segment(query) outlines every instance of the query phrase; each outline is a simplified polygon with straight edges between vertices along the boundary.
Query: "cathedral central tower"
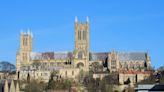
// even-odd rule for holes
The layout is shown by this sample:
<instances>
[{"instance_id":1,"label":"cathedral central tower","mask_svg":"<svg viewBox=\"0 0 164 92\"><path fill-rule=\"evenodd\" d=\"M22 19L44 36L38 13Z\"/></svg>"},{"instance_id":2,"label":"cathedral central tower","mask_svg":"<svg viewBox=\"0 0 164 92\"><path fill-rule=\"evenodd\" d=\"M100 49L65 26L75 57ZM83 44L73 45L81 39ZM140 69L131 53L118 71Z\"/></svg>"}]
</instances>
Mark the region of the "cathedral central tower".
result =
<instances>
[{"instance_id":1,"label":"cathedral central tower","mask_svg":"<svg viewBox=\"0 0 164 92\"><path fill-rule=\"evenodd\" d=\"M78 22L77 16L75 19L75 46L74 53L76 62L75 60L76 64L77 62L76 66L79 67L80 65L86 67L88 66L89 56L89 19L87 16L86 21L87 22Z\"/></svg>"}]
</instances>

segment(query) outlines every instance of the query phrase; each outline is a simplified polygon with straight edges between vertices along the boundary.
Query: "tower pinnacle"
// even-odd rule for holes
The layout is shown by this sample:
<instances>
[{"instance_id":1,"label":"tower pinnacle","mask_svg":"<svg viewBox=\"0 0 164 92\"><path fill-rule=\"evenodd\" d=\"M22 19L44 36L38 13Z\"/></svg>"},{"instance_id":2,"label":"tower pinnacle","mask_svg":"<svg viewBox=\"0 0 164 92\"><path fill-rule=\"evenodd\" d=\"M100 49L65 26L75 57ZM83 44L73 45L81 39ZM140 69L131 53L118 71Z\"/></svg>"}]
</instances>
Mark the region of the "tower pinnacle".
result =
<instances>
[{"instance_id":1,"label":"tower pinnacle","mask_svg":"<svg viewBox=\"0 0 164 92\"><path fill-rule=\"evenodd\" d=\"M76 15L75 17L75 23L79 22L78 21L78 19Z\"/></svg>"},{"instance_id":2,"label":"tower pinnacle","mask_svg":"<svg viewBox=\"0 0 164 92\"><path fill-rule=\"evenodd\" d=\"M86 20L89 24L89 17L87 15Z\"/></svg>"}]
</instances>

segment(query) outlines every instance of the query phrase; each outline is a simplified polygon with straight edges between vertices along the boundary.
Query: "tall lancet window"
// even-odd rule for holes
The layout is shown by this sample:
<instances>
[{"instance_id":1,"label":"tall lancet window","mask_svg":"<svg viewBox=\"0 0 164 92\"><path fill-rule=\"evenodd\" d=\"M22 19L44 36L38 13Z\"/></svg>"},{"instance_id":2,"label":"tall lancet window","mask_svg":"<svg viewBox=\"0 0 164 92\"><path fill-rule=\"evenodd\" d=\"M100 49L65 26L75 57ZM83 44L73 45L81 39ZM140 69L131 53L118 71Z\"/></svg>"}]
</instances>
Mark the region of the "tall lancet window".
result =
<instances>
[{"instance_id":1,"label":"tall lancet window","mask_svg":"<svg viewBox=\"0 0 164 92\"><path fill-rule=\"evenodd\" d=\"M80 37L80 31L78 31L78 40L80 40L79 35Z\"/></svg>"},{"instance_id":2,"label":"tall lancet window","mask_svg":"<svg viewBox=\"0 0 164 92\"><path fill-rule=\"evenodd\" d=\"M81 31L79 29L78 34L78 40L81 40Z\"/></svg>"},{"instance_id":3,"label":"tall lancet window","mask_svg":"<svg viewBox=\"0 0 164 92\"><path fill-rule=\"evenodd\" d=\"M80 32L80 40L82 40L82 29Z\"/></svg>"},{"instance_id":4,"label":"tall lancet window","mask_svg":"<svg viewBox=\"0 0 164 92\"><path fill-rule=\"evenodd\" d=\"M81 50L78 54L78 59L82 59L83 57L83 52Z\"/></svg>"},{"instance_id":5,"label":"tall lancet window","mask_svg":"<svg viewBox=\"0 0 164 92\"><path fill-rule=\"evenodd\" d=\"M26 46L27 46L27 38L24 38L23 41L23 45Z\"/></svg>"},{"instance_id":6,"label":"tall lancet window","mask_svg":"<svg viewBox=\"0 0 164 92\"><path fill-rule=\"evenodd\" d=\"M85 31L83 31L83 40L85 40Z\"/></svg>"},{"instance_id":7,"label":"tall lancet window","mask_svg":"<svg viewBox=\"0 0 164 92\"><path fill-rule=\"evenodd\" d=\"M86 31L83 31L83 40L86 40Z\"/></svg>"},{"instance_id":8,"label":"tall lancet window","mask_svg":"<svg viewBox=\"0 0 164 92\"><path fill-rule=\"evenodd\" d=\"M79 40L83 39L82 38L82 33L81 32L83 31L79 30L78 33L79 31Z\"/></svg>"}]
</instances>

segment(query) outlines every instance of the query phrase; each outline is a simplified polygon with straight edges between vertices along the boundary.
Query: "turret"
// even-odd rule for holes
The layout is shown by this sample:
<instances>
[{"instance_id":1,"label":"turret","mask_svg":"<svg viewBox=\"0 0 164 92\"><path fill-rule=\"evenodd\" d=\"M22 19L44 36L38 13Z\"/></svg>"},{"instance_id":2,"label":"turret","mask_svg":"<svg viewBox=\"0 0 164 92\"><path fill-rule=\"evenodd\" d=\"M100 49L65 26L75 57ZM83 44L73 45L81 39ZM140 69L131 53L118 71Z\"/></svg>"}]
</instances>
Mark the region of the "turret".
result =
<instances>
[{"instance_id":1,"label":"turret","mask_svg":"<svg viewBox=\"0 0 164 92\"><path fill-rule=\"evenodd\" d=\"M151 60L149 55L148 54L147 52L146 55L146 63L148 71L150 68L151 70Z\"/></svg>"}]
</instances>

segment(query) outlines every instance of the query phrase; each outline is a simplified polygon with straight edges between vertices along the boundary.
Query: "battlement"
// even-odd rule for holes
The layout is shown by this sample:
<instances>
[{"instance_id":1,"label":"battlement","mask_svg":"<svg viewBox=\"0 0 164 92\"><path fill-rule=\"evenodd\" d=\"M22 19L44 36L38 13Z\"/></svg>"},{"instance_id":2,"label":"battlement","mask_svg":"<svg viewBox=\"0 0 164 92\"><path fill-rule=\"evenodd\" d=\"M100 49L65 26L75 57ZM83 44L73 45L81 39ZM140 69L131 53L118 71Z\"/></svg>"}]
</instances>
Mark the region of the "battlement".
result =
<instances>
[{"instance_id":1,"label":"battlement","mask_svg":"<svg viewBox=\"0 0 164 92\"><path fill-rule=\"evenodd\" d=\"M30 29L27 29L27 31L21 30L20 35L23 36L29 36L33 37L33 34Z\"/></svg>"}]
</instances>

